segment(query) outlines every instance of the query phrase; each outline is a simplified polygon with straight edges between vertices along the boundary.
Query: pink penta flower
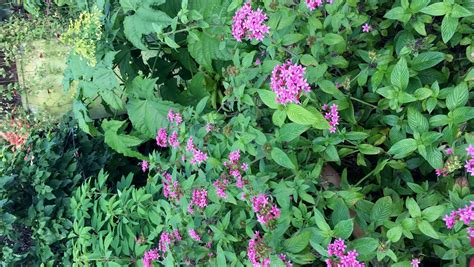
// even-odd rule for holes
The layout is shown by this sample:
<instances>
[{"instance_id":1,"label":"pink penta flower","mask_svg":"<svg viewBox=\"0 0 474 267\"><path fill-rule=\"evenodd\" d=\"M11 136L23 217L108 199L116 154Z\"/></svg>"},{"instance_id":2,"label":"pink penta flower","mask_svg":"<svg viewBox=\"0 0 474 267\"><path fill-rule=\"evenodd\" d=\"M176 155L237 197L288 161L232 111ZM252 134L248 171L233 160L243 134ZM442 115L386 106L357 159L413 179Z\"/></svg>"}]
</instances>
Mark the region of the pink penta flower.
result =
<instances>
[{"instance_id":1,"label":"pink penta flower","mask_svg":"<svg viewBox=\"0 0 474 267\"><path fill-rule=\"evenodd\" d=\"M422 262L417 258L415 258L411 260L410 263L412 267L419 267L419 264Z\"/></svg>"},{"instance_id":2,"label":"pink penta flower","mask_svg":"<svg viewBox=\"0 0 474 267\"><path fill-rule=\"evenodd\" d=\"M247 255L250 262L254 267L261 267L266 266L264 267L270 266L270 259L268 255L270 251L269 247L266 245L263 239L258 231L254 232L254 237L250 240L248 244Z\"/></svg>"},{"instance_id":3,"label":"pink penta flower","mask_svg":"<svg viewBox=\"0 0 474 267\"><path fill-rule=\"evenodd\" d=\"M270 201L267 195L263 194L258 194L260 195L255 196L251 199L253 211L256 213L258 221L263 224L268 224L269 222L277 220L280 216L280 211L278 207L272 203Z\"/></svg>"},{"instance_id":4,"label":"pink penta flower","mask_svg":"<svg viewBox=\"0 0 474 267\"><path fill-rule=\"evenodd\" d=\"M340 267L344 266L351 267L363 267L366 265L357 260L358 254L357 250L346 251L346 246L344 240L340 239L336 239L333 243L329 244L327 250L328 250L328 254L331 258L326 260L327 267Z\"/></svg>"},{"instance_id":5,"label":"pink penta flower","mask_svg":"<svg viewBox=\"0 0 474 267\"><path fill-rule=\"evenodd\" d=\"M262 41L264 37L269 31L269 27L263 23L267 18L266 14L260 9L253 11L249 2L247 2L237 11L233 18L232 30L232 34L235 39L240 43L244 37L250 40L254 39L257 40Z\"/></svg>"},{"instance_id":6,"label":"pink penta flower","mask_svg":"<svg viewBox=\"0 0 474 267\"><path fill-rule=\"evenodd\" d=\"M195 150L195 147L193 142L193 138L191 137L190 136L187 142L186 151L190 152Z\"/></svg>"},{"instance_id":7,"label":"pink penta flower","mask_svg":"<svg viewBox=\"0 0 474 267\"><path fill-rule=\"evenodd\" d=\"M322 110L326 112L324 116L326 120L328 120L330 127L329 132L331 133L335 133L337 129L337 125L339 125L339 118L338 106L335 104L331 105L329 109L329 106L326 104L322 106Z\"/></svg>"},{"instance_id":8,"label":"pink penta flower","mask_svg":"<svg viewBox=\"0 0 474 267\"><path fill-rule=\"evenodd\" d=\"M193 158L191 160L191 164L193 164L198 165L207 160L208 157L207 154L198 149L195 149L193 153Z\"/></svg>"},{"instance_id":9,"label":"pink penta flower","mask_svg":"<svg viewBox=\"0 0 474 267\"><path fill-rule=\"evenodd\" d=\"M447 155L452 155L454 153L453 148L449 148L449 147L445 149L446 156Z\"/></svg>"},{"instance_id":10,"label":"pink penta flower","mask_svg":"<svg viewBox=\"0 0 474 267\"><path fill-rule=\"evenodd\" d=\"M205 208L207 205L207 195L208 193L206 189L194 189L192 195L192 204L193 204L201 208Z\"/></svg>"},{"instance_id":11,"label":"pink penta flower","mask_svg":"<svg viewBox=\"0 0 474 267\"><path fill-rule=\"evenodd\" d=\"M293 103L300 104L299 97L303 91L308 92L312 90L304 77L305 73L305 68L297 64L293 64L289 61L282 65L278 65L273 69L272 74L270 85L271 89L276 93L276 101L281 104L285 105L289 103Z\"/></svg>"},{"instance_id":12,"label":"pink penta flower","mask_svg":"<svg viewBox=\"0 0 474 267\"><path fill-rule=\"evenodd\" d=\"M170 135L169 139L169 143L171 147L175 148L179 147L180 143L178 139L178 135L177 131L172 131L174 132Z\"/></svg>"},{"instance_id":13,"label":"pink penta flower","mask_svg":"<svg viewBox=\"0 0 474 267\"><path fill-rule=\"evenodd\" d=\"M312 11L316 9L318 7L322 6L323 2L323 0L306 0L306 4L309 10ZM326 2L330 4L334 3L333 2L333 0L327 0Z\"/></svg>"},{"instance_id":14,"label":"pink penta flower","mask_svg":"<svg viewBox=\"0 0 474 267\"><path fill-rule=\"evenodd\" d=\"M167 147L167 132L165 128L162 128L158 130L156 138L157 145L161 147Z\"/></svg>"},{"instance_id":15,"label":"pink penta flower","mask_svg":"<svg viewBox=\"0 0 474 267\"><path fill-rule=\"evenodd\" d=\"M372 30L372 26L371 26L367 23L365 23L362 27L362 31L365 32L370 32Z\"/></svg>"},{"instance_id":16,"label":"pink penta flower","mask_svg":"<svg viewBox=\"0 0 474 267\"><path fill-rule=\"evenodd\" d=\"M146 172L148 170L149 166L149 165L148 161L144 160L141 162L141 168L143 172Z\"/></svg>"},{"instance_id":17,"label":"pink penta flower","mask_svg":"<svg viewBox=\"0 0 474 267\"><path fill-rule=\"evenodd\" d=\"M189 236L194 240L199 242L200 240L201 242L201 238L195 230L191 228L191 229L188 230Z\"/></svg>"},{"instance_id":18,"label":"pink penta flower","mask_svg":"<svg viewBox=\"0 0 474 267\"><path fill-rule=\"evenodd\" d=\"M467 156L471 158L467 160L466 159L465 166L467 172L470 173L471 176L474 176L474 147L471 145L470 144L466 150L467 152Z\"/></svg>"},{"instance_id":19,"label":"pink penta flower","mask_svg":"<svg viewBox=\"0 0 474 267\"><path fill-rule=\"evenodd\" d=\"M216 192L217 196L221 198L226 198L227 196L226 192L225 192L229 183L230 182L226 179L219 179L215 181L214 181L213 185L214 185Z\"/></svg>"},{"instance_id":20,"label":"pink penta flower","mask_svg":"<svg viewBox=\"0 0 474 267\"><path fill-rule=\"evenodd\" d=\"M153 249L146 251L144 254L142 261L144 267L152 267L152 262L159 259L159 254L157 249Z\"/></svg>"}]
</instances>

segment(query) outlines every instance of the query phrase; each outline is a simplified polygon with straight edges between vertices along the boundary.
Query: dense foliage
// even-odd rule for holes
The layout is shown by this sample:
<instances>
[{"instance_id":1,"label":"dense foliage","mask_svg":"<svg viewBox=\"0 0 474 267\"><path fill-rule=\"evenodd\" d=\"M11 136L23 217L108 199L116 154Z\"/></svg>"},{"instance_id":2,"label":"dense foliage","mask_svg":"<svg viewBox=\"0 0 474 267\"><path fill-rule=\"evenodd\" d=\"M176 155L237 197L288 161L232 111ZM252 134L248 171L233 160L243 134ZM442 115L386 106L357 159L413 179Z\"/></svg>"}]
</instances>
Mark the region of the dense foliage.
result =
<instances>
[{"instance_id":1,"label":"dense foliage","mask_svg":"<svg viewBox=\"0 0 474 267\"><path fill-rule=\"evenodd\" d=\"M474 170L473 98L474 76L474 4L468 0L332 1L263 0L246 3L241 0L119 0L109 0L86 6L65 35L64 41L74 45L64 77L64 87L77 90L73 111L81 130L105 143L123 157L120 167L132 163L133 167L108 169L99 173L96 179L81 180L70 202L71 218L67 243L70 260L77 265L142 265L255 266L285 266L309 264L335 266L403 266L434 265L465 266L474 252L469 243L474 231L469 226L474 219L472 186ZM98 99L104 104L111 117L92 121L88 106Z\"/></svg>"}]
</instances>

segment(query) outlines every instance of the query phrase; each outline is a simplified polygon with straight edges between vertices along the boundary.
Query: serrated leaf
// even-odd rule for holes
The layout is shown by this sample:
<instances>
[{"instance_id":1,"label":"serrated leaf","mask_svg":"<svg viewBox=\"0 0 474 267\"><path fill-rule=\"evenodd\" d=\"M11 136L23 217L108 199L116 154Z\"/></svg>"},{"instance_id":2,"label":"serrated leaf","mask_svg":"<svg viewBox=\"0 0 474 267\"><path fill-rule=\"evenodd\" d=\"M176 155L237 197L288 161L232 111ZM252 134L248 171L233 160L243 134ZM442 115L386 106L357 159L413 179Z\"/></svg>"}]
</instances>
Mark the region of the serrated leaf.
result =
<instances>
[{"instance_id":1,"label":"serrated leaf","mask_svg":"<svg viewBox=\"0 0 474 267\"><path fill-rule=\"evenodd\" d=\"M350 237L353 231L353 220L351 219L347 219L349 220L343 220L338 223L334 228L334 236L337 237L344 239L346 239Z\"/></svg>"},{"instance_id":2,"label":"serrated leaf","mask_svg":"<svg viewBox=\"0 0 474 267\"><path fill-rule=\"evenodd\" d=\"M212 62L214 60L232 60L232 55L226 46L224 49L220 49L220 40L216 37L206 32L194 31L192 32L197 36L199 40L188 36L188 49L190 54L196 61L196 62L205 67L208 71L213 71Z\"/></svg>"},{"instance_id":3,"label":"serrated leaf","mask_svg":"<svg viewBox=\"0 0 474 267\"><path fill-rule=\"evenodd\" d=\"M296 234L289 239L285 240L284 244L285 248L288 252L294 253L298 253L304 250L308 245L312 235L311 231L307 230L302 230L302 231Z\"/></svg>"},{"instance_id":4,"label":"serrated leaf","mask_svg":"<svg viewBox=\"0 0 474 267\"><path fill-rule=\"evenodd\" d=\"M307 130L310 128L307 126L302 125L294 123L290 123L283 125L283 126L280 130L278 140L284 142L289 142L297 138L298 137Z\"/></svg>"},{"instance_id":5,"label":"serrated leaf","mask_svg":"<svg viewBox=\"0 0 474 267\"><path fill-rule=\"evenodd\" d=\"M446 3L442 2L440 2L428 6L420 10L423 13L434 16L440 16L445 15L447 11L447 7Z\"/></svg>"},{"instance_id":6,"label":"serrated leaf","mask_svg":"<svg viewBox=\"0 0 474 267\"><path fill-rule=\"evenodd\" d=\"M127 110L130 120L135 128L148 137L151 138L155 137L158 130L163 127L167 126L167 114L169 109L176 106L172 102L164 101L159 101L135 99L130 99L126 106Z\"/></svg>"},{"instance_id":7,"label":"serrated leaf","mask_svg":"<svg viewBox=\"0 0 474 267\"><path fill-rule=\"evenodd\" d=\"M392 212L392 201L391 197L387 196L378 199L372 208L370 217L373 222L378 226L378 225L383 224L383 222L389 218Z\"/></svg>"},{"instance_id":8,"label":"serrated leaf","mask_svg":"<svg viewBox=\"0 0 474 267\"><path fill-rule=\"evenodd\" d=\"M272 109L276 109L278 108L278 104L276 102L276 98L277 96L273 91L260 89L261 90L257 90L257 92L260 98L265 105Z\"/></svg>"},{"instance_id":9,"label":"serrated leaf","mask_svg":"<svg viewBox=\"0 0 474 267\"><path fill-rule=\"evenodd\" d=\"M299 105L294 104L290 104L287 108L287 114L289 119L294 122L303 125L311 125L318 129L329 129L329 124L325 118L318 112L314 112L310 111Z\"/></svg>"},{"instance_id":10,"label":"serrated leaf","mask_svg":"<svg viewBox=\"0 0 474 267\"><path fill-rule=\"evenodd\" d=\"M106 144L116 151L126 156L130 157L134 157L143 160L147 158L137 151L132 149L132 148L136 147L144 141L134 136L121 134L118 133L119 129L123 127L126 121L104 120L102 123L102 127L104 131L104 140Z\"/></svg>"},{"instance_id":11,"label":"serrated leaf","mask_svg":"<svg viewBox=\"0 0 474 267\"><path fill-rule=\"evenodd\" d=\"M469 91L466 83L462 82L449 92L449 93L446 99L446 105L449 110L453 110L458 107L464 106L467 102L469 97Z\"/></svg>"},{"instance_id":12,"label":"serrated leaf","mask_svg":"<svg viewBox=\"0 0 474 267\"><path fill-rule=\"evenodd\" d=\"M454 18L448 15L447 15L443 18L441 26L441 31L443 42L446 43L450 40L456 31L458 24L459 23L457 18Z\"/></svg>"},{"instance_id":13,"label":"serrated leaf","mask_svg":"<svg viewBox=\"0 0 474 267\"><path fill-rule=\"evenodd\" d=\"M403 90L408 86L409 78L409 71L407 65L407 63L404 57L402 57L395 66L392 71L391 76L391 84Z\"/></svg>"},{"instance_id":14,"label":"serrated leaf","mask_svg":"<svg viewBox=\"0 0 474 267\"><path fill-rule=\"evenodd\" d=\"M274 147L271 152L271 156L274 161L281 166L282 166L289 169L296 169L295 165L293 163L286 153L280 149L276 147Z\"/></svg>"},{"instance_id":15,"label":"serrated leaf","mask_svg":"<svg viewBox=\"0 0 474 267\"><path fill-rule=\"evenodd\" d=\"M387 231L387 236L388 240L394 243L400 240L403 230L404 229L400 226L397 226L392 228Z\"/></svg>"},{"instance_id":16,"label":"serrated leaf","mask_svg":"<svg viewBox=\"0 0 474 267\"><path fill-rule=\"evenodd\" d=\"M407 138L399 141L393 145L392 146L389 150L388 153L394 155L394 159L399 159L403 158L407 156L417 149L417 145L416 140L415 140L411 138Z\"/></svg>"},{"instance_id":17,"label":"serrated leaf","mask_svg":"<svg viewBox=\"0 0 474 267\"><path fill-rule=\"evenodd\" d=\"M430 51L428 52L420 53L419 55L415 57L411 63L411 68L416 71L419 71L427 69L432 67L436 65L444 60L444 53L434 51Z\"/></svg>"},{"instance_id":18,"label":"serrated leaf","mask_svg":"<svg viewBox=\"0 0 474 267\"><path fill-rule=\"evenodd\" d=\"M429 124L428 119L421 114L418 110L412 107L410 107L407 112L408 122L409 126L415 131L422 133L428 131L429 127Z\"/></svg>"},{"instance_id":19,"label":"serrated leaf","mask_svg":"<svg viewBox=\"0 0 474 267\"><path fill-rule=\"evenodd\" d=\"M439 239L439 235L438 234L429 222L422 220L417 225L419 230L425 235L435 239Z\"/></svg>"},{"instance_id":20,"label":"serrated leaf","mask_svg":"<svg viewBox=\"0 0 474 267\"><path fill-rule=\"evenodd\" d=\"M418 204L414 199L409 197L406 201L406 207L408 208L410 215L412 218L416 218L421 216L421 212L420 208Z\"/></svg>"}]
</instances>

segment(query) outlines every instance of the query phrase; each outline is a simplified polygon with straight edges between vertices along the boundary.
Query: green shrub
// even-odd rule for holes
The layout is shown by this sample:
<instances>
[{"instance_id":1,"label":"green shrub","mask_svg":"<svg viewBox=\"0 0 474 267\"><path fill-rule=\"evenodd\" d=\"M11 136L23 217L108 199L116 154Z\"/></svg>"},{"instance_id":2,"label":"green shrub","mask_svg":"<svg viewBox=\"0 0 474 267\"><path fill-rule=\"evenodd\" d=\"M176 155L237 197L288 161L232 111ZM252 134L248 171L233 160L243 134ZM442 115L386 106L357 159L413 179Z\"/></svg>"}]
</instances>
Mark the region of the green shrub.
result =
<instances>
[{"instance_id":1,"label":"green shrub","mask_svg":"<svg viewBox=\"0 0 474 267\"><path fill-rule=\"evenodd\" d=\"M296 264L321 264L327 259L338 260L326 248L338 238L346 239L347 248L358 252L357 259L371 265L410 266L410 260L420 259L427 265L438 263L465 266L472 252L464 225L459 221L452 231L447 229L441 218L452 210L464 207L472 200L472 157L465 149L474 144L472 94L474 75L473 39L474 6L468 1L403 0L399 1L335 1L310 11L305 1L269 0L251 2L254 13L259 6L268 17L263 22L269 29L259 26L264 36L237 42L238 30L232 31L232 18L244 2L239 0L153 1L109 1L98 9L104 9L104 35L96 50L97 65L91 66L76 54L71 54L65 77L66 88L74 81L79 82L74 112L81 128L91 135L104 135L105 144L124 155L141 161L149 178L144 189L124 188L124 182L111 189L103 187L103 182L86 183L77 193L75 207L82 207L75 219L73 258L76 264L128 264L152 258L166 265L250 265L257 249L257 261L269 261L274 265L285 264L276 256L281 254ZM128 115L95 122L91 120L87 105L100 96L113 116L125 106ZM282 68L292 68L292 79L298 82L298 90L312 89L289 102L282 100L289 90L276 81ZM184 123L168 122L167 115L170 109L182 113ZM236 151L242 153L237 165L229 156ZM167 240L168 249L159 245L160 240ZM185 149L192 136L194 147ZM183 239L170 235L177 230ZM338 109L328 113L328 106Z\"/></svg>"}]
</instances>

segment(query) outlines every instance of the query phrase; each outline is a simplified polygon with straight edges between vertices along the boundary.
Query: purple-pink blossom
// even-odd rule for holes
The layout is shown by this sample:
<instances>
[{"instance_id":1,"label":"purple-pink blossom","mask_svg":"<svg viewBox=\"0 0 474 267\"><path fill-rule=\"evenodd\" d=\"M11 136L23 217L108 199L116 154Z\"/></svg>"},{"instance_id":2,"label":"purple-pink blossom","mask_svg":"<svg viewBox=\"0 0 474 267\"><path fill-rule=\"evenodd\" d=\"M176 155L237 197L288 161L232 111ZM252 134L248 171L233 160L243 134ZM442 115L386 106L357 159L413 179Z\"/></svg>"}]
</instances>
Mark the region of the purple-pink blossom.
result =
<instances>
[{"instance_id":1,"label":"purple-pink blossom","mask_svg":"<svg viewBox=\"0 0 474 267\"><path fill-rule=\"evenodd\" d=\"M145 252L143 257L142 262L144 267L152 267L152 262L159 259L159 254L157 249L155 248L156 249L152 249Z\"/></svg>"},{"instance_id":2,"label":"purple-pink blossom","mask_svg":"<svg viewBox=\"0 0 474 267\"><path fill-rule=\"evenodd\" d=\"M265 244L263 239L258 231L254 232L254 236L249 242L247 251L247 255L249 260L253 267L269 267L270 265L270 259L268 256L270 250L266 244Z\"/></svg>"},{"instance_id":3,"label":"purple-pink blossom","mask_svg":"<svg viewBox=\"0 0 474 267\"><path fill-rule=\"evenodd\" d=\"M172 176L168 173L164 173L162 174L163 178L162 181L163 189L163 193L166 198L173 201L178 202L182 195L180 186L178 182L179 181L174 181L172 180Z\"/></svg>"},{"instance_id":4,"label":"purple-pink blossom","mask_svg":"<svg viewBox=\"0 0 474 267\"><path fill-rule=\"evenodd\" d=\"M365 23L362 27L362 31L365 32L370 32L372 30L372 26L371 26L367 23Z\"/></svg>"},{"instance_id":5,"label":"purple-pink blossom","mask_svg":"<svg viewBox=\"0 0 474 267\"><path fill-rule=\"evenodd\" d=\"M262 41L265 34L269 33L269 27L263 23L267 18L266 14L259 8L257 10L253 11L249 2L247 2L237 11L233 18L232 33L233 37L240 43L244 37L251 41L253 39L257 40Z\"/></svg>"},{"instance_id":6,"label":"purple-pink blossom","mask_svg":"<svg viewBox=\"0 0 474 267\"><path fill-rule=\"evenodd\" d=\"M175 123L178 125L181 124L182 120L182 115L178 112L174 113L172 109L169 109L167 117L169 122L172 123L174 122Z\"/></svg>"},{"instance_id":7,"label":"purple-pink blossom","mask_svg":"<svg viewBox=\"0 0 474 267\"><path fill-rule=\"evenodd\" d=\"M207 133L211 132L214 128L214 125L210 123L207 123L205 129L206 127L206 133Z\"/></svg>"},{"instance_id":8,"label":"purple-pink blossom","mask_svg":"<svg viewBox=\"0 0 474 267\"><path fill-rule=\"evenodd\" d=\"M229 185L229 180L225 179L219 179L215 181L214 181L213 185L214 185L216 192L217 196L221 198L226 198L227 196L226 191L228 183Z\"/></svg>"},{"instance_id":9,"label":"purple-pink blossom","mask_svg":"<svg viewBox=\"0 0 474 267\"><path fill-rule=\"evenodd\" d=\"M346 246L344 240L340 239L336 239L334 242L328 245L328 254L331 258L325 260L327 267L363 267L366 265L357 260L358 253L356 250L346 251Z\"/></svg>"},{"instance_id":10,"label":"purple-pink blossom","mask_svg":"<svg viewBox=\"0 0 474 267\"><path fill-rule=\"evenodd\" d=\"M207 154L198 149L195 149L193 152L193 156L191 160L191 164L193 164L198 165L207 160Z\"/></svg>"},{"instance_id":11,"label":"purple-pink blossom","mask_svg":"<svg viewBox=\"0 0 474 267\"><path fill-rule=\"evenodd\" d=\"M178 139L178 135L177 131L173 131L169 138L169 143L171 147L175 148L179 147L180 143Z\"/></svg>"},{"instance_id":12,"label":"purple-pink blossom","mask_svg":"<svg viewBox=\"0 0 474 267\"><path fill-rule=\"evenodd\" d=\"M251 198L253 211L257 214L257 219L260 223L265 224L266 224L279 218L280 216L280 212L279 208L270 201L268 196L264 194L260 194L256 196L255 195L252 199Z\"/></svg>"},{"instance_id":13,"label":"purple-pink blossom","mask_svg":"<svg viewBox=\"0 0 474 267\"><path fill-rule=\"evenodd\" d=\"M282 260L285 265L285 267L292 267L293 265L290 260L288 260L285 254L279 254L278 257Z\"/></svg>"},{"instance_id":14,"label":"purple-pink blossom","mask_svg":"<svg viewBox=\"0 0 474 267\"><path fill-rule=\"evenodd\" d=\"M190 136L187 142L186 151L190 152L195 150L195 147L193 142L193 138L191 137Z\"/></svg>"},{"instance_id":15,"label":"purple-pink blossom","mask_svg":"<svg viewBox=\"0 0 474 267\"><path fill-rule=\"evenodd\" d=\"M289 103L294 103L299 104L300 102L299 97L303 91L308 92L312 90L304 77L305 73L305 68L297 64L292 64L290 60L282 65L278 65L273 69L272 74L270 85L271 89L276 93L276 100L277 102L285 105Z\"/></svg>"},{"instance_id":16,"label":"purple-pink blossom","mask_svg":"<svg viewBox=\"0 0 474 267\"><path fill-rule=\"evenodd\" d=\"M188 230L189 236L194 240L199 242L200 240L201 242L201 238L195 230L191 228L191 229Z\"/></svg>"},{"instance_id":17,"label":"purple-pink blossom","mask_svg":"<svg viewBox=\"0 0 474 267\"><path fill-rule=\"evenodd\" d=\"M201 208L205 208L207 205L207 195L208 193L206 189L194 189L192 195L192 201L191 203Z\"/></svg>"},{"instance_id":18,"label":"purple-pink blossom","mask_svg":"<svg viewBox=\"0 0 474 267\"><path fill-rule=\"evenodd\" d=\"M417 258L413 258L410 262L411 266L414 267L419 267L419 265L421 261Z\"/></svg>"},{"instance_id":19,"label":"purple-pink blossom","mask_svg":"<svg viewBox=\"0 0 474 267\"><path fill-rule=\"evenodd\" d=\"M322 107L322 110L326 112L324 116L326 120L328 120L330 127L329 132L331 133L335 133L337 129L337 125L339 125L339 116L338 107L336 104L332 104L330 107L326 104L325 103Z\"/></svg>"},{"instance_id":20,"label":"purple-pink blossom","mask_svg":"<svg viewBox=\"0 0 474 267\"><path fill-rule=\"evenodd\" d=\"M452 229L456 223L457 222L461 222L465 225L470 225L474 220L474 201L470 201L472 202L468 205L455 211L451 211L449 215L445 215L443 219L448 229ZM467 230L470 237L474 237L474 230L470 227L469 226Z\"/></svg>"},{"instance_id":21,"label":"purple-pink blossom","mask_svg":"<svg viewBox=\"0 0 474 267\"><path fill-rule=\"evenodd\" d=\"M320 7L323 3L324 0L306 0L306 4L309 10L312 11L318 7ZM330 4L334 3L333 2L333 0L327 0L326 2Z\"/></svg>"},{"instance_id":22,"label":"purple-pink blossom","mask_svg":"<svg viewBox=\"0 0 474 267\"><path fill-rule=\"evenodd\" d=\"M449 147L445 149L446 156L447 155L452 155L454 152L453 148L449 148Z\"/></svg>"},{"instance_id":23,"label":"purple-pink blossom","mask_svg":"<svg viewBox=\"0 0 474 267\"><path fill-rule=\"evenodd\" d=\"M467 172L472 176L474 176L474 148L470 143L467 149L466 148L468 158L465 163L466 172Z\"/></svg>"},{"instance_id":24,"label":"purple-pink blossom","mask_svg":"<svg viewBox=\"0 0 474 267\"><path fill-rule=\"evenodd\" d=\"M161 147L167 147L167 132L165 128L162 128L158 130L156 138L157 145Z\"/></svg>"},{"instance_id":25,"label":"purple-pink blossom","mask_svg":"<svg viewBox=\"0 0 474 267\"><path fill-rule=\"evenodd\" d=\"M148 170L149 166L149 165L148 161L144 160L141 162L141 168L143 172L146 172Z\"/></svg>"}]
</instances>

